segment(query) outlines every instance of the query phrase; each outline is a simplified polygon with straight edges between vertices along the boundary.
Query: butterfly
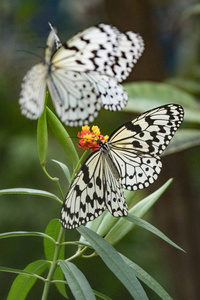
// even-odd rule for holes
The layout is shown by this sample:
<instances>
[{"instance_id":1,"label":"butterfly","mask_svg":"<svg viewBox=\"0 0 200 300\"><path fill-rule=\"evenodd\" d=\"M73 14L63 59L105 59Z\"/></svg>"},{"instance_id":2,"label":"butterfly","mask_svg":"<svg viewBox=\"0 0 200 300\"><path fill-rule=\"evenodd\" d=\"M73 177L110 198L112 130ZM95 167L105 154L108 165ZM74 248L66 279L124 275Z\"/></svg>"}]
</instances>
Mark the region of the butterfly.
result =
<instances>
[{"instance_id":1,"label":"butterfly","mask_svg":"<svg viewBox=\"0 0 200 300\"><path fill-rule=\"evenodd\" d=\"M20 93L19 102L21 109L21 113L30 119L38 119L43 112L44 106L46 88L48 87L55 109L62 122L70 126L81 126L93 121L102 106L109 111L121 110L127 103L128 97L120 82L127 78L133 67L144 50L144 44L142 39L139 35L129 31L122 33L115 27L107 24L99 24L99 25L91 27L74 36L62 45L58 37L54 28L50 25L51 29L46 43L44 62L37 64L30 69L23 79Z\"/></svg>"},{"instance_id":2,"label":"butterfly","mask_svg":"<svg viewBox=\"0 0 200 300\"><path fill-rule=\"evenodd\" d=\"M183 121L184 111L180 105L174 104L168 104L148 111L138 116L137 118L122 125L112 133L107 142L104 143L100 138L97 142L100 147L88 157L74 178L69 189L61 210L61 222L63 227L69 229L75 228L97 217L107 209L114 217L126 216L128 212L127 203L126 205L123 189L134 190L146 188L156 180L161 170L162 164L159 156L166 148L176 131Z\"/></svg>"}]
</instances>

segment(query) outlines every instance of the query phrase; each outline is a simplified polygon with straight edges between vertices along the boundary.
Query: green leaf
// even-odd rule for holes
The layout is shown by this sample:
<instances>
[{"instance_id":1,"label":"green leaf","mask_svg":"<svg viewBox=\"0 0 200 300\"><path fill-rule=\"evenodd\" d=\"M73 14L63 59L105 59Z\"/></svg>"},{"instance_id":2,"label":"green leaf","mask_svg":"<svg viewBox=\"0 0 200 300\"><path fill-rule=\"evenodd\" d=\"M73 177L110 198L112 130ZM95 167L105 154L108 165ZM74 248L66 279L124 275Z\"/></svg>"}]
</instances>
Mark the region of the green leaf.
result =
<instances>
[{"instance_id":1,"label":"green leaf","mask_svg":"<svg viewBox=\"0 0 200 300\"><path fill-rule=\"evenodd\" d=\"M46 159L48 147L48 135L47 128L46 111L46 105L42 114L38 120L37 127L37 139L38 151L40 163L41 165L45 165L46 163ZM46 98L48 97L48 93L46 93Z\"/></svg>"},{"instance_id":2,"label":"green leaf","mask_svg":"<svg viewBox=\"0 0 200 300\"><path fill-rule=\"evenodd\" d=\"M200 117L199 119L200 110L198 105L196 102L194 97L187 93L169 84L164 83L146 82L141 82L139 83L128 83L123 85L129 96L129 100L128 104L124 109L124 111L142 113L148 110L165 104L172 103L176 103L182 105L185 111L184 121L195 122L200 123Z\"/></svg>"},{"instance_id":3,"label":"green leaf","mask_svg":"<svg viewBox=\"0 0 200 300\"><path fill-rule=\"evenodd\" d=\"M90 285L89 284L83 273L72 263L67 261L60 261L59 263L62 270L64 274L70 288L76 300L86 300L91 299L89 300L94 300L96 299Z\"/></svg>"},{"instance_id":4,"label":"green leaf","mask_svg":"<svg viewBox=\"0 0 200 300\"><path fill-rule=\"evenodd\" d=\"M144 216L153 205L167 188L172 181L172 179L169 179L163 186L153 193L147 197L140 201L134 206L130 209L129 214L131 214L140 217ZM135 225L134 223L128 222L127 222L126 218L117 218L117 222L109 231L105 237L105 241L106 239L110 244L114 245L118 242L131 230L132 230ZM104 224L105 228L107 228L106 224Z\"/></svg>"},{"instance_id":5,"label":"green leaf","mask_svg":"<svg viewBox=\"0 0 200 300\"><path fill-rule=\"evenodd\" d=\"M66 281L64 282L55 282L55 284L57 288L60 293L64 298L68 299L68 297L66 291L65 284L66 286ZM53 276L53 280L65 281L63 280L65 280L64 275L60 267L61 266L58 266L55 271Z\"/></svg>"},{"instance_id":6,"label":"green leaf","mask_svg":"<svg viewBox=\"0 0 200 300\"><path fill-rule=\"evenodd\" d=\"M165 151L163 152L162 156L170 154L177 152L183 151L184 150L195 146L200 145L200 130L190 129L181 129L177 131L176 135L175 135Z\"/></svg>"},{"instance_id":7,"label":"green leaf","mask_svg":"<svg viewBox=\"0 0 200 300\"><path fill-rule=\"evenodd\" d=\"M73 143L72 143L71 139L66 130L62 124L59 120L47 106L46 111L48 123L54 135L62 147L69 160L71 161L74 168L75 168L79 161L79 158L76 150Z\"/></svg>"},{"instance_id":8,"label":"green leaf","mask_svg":"<svg viewBox=\"0 0 200 300\"><path fill-rule=\"evenodd\" d=\"M12 188L10 189L6 189L0 190L0 195L5 194L24 194L37 195L50 198L55 200L62 204L64 203L55 195L51 193L41 190L25 188Z\"/></svg>"},{"instance_id":9,"label":"green leaf","mask_svg":"<svg viewBox=\"0 0 200 300\"><path fill-rule=\"evenodd\" d=\"M5 238L15 237L22 236L20 237L31 236L42 237L50 240L54 243L56 243L56 242L53 238L49 236L44 233L40 232L36 232L20 231L15 231L17 232L12 232L4 233L0 234L0 239Z\"/></svg>"},{"instance_id":10,"label":"green leaf","mask_svg":"<svg viewBox=\"0 0 200 300\"><path fill-rule=\"evenodd\" d=\"M100 236L91 230L86 227L82 226L76 229L80 234L84 236L85 238L91 245L99 255L104 262L107 266L113 273L122 283L126 288L135 300L143 300L148 299L145 292L142 287L140 283L137 279L133 273L131 269L124 261L120 256L113 246L111 245Z\"/></svg>"},{"instance_id":11,"label":"green leaf","mask_svg":"<svg viewBox=\"0 0 200 300\"><path fill-rule=\"evenodd\" d=\"M56 163L60 166L64 173L66 178L69 183L71 182L71 175L68 167L64 164L63 163L53 159L51 160Z\"/></svg>"},{"instance_id":12,"label":"green leaf","mask_svg":"<svg viewBox=\"0 0 200 300\"><path fill-rule=\"evenodd\" d=\"M191 93L196 94L198 95L200 92L200 88L199 81L187 78L179 77L174 77L172 78L168 78L164 81L167 82L169 84L176 86L178 88L182 89L187 92Z\"/></svg>"},{"instance_id":13,"label":"green leaf","mask_svg":"<svg viewBox=\"0 0 200 300\"><path fill-rule=\"evenodd\" d=\"M122 217L145 229L151 232L159 237L171 245L180 250L184 252L186 252L185 251L171 240L159 230L155 227L146 221L141 219L137 217L132 215L129 213L126 217Z\"/></svg>"},{"instance_id":14,"label":"green leaf","mask_svg":"<svg viewBox=\"0 0 200 300\"><path fill-rule=\"evenodd\" d=\"M27 274L28 275L24 274L26 273L18 275L14 281L9 292L7 300L24 300L32 287L35 283L38 277L39 276L35 276L41 274L49 267L50 263L46 261L42 260L38 260L28 265L24 270L25 271L29 272L33 275Z\"/></svg>"},{"instance_id":15,"label":"green leaf","mask_svg":"<svg viewBox=\"0 0 200 300\"><path fill-rule=\"evenodd\" d=\"M59 219L54 219L50 221L45 231L45 234L48 236L52 237L53 240L57 241L60 232L61 226ZM45 255L47 260L52 261L54 256L55 250L55 243L54 243L49 239L44 238L44 249ZM59 255L58 259L64 259L64 255L65 247L64 245L60 247ZM65 240L64 234L63 234L61 243L62 242L66 241Z\"/></svg>"},{"instance_id":16,"label":"green leaf","mask_svg":"<svg viewBox=\"0 0 200 300\"><path fill-rule=\"evenodd\" d=\"M37 279L41 279L39 280L45 281L45 278L42 277L38 275L31 272L25 270L21 270L12 268L2 267L0 265L0 271L3 272L17 274L19 274L31 277L35 277Z\"/></svg>"},{"instance_id":17,"label":"green leaf","mask_svg":"<svg viewBox=\"0 0 200 300\"><path fill-rule=\"evenodd\" d=\"M172 300L172 299L169 295L157 281L153 278L145 271L139 266L133 262L125 256L120 253L119 253L122 258L126 263L126 264L130 266L134 273L137 277L139 279L143 282L159 296L164 300Z\"/></svg>"},{"instance_id":18,"label":"green leaf","mask_svg":"<svg viewBox=\"0 0 200 300\"><path fill-rule=\"evenodd\" d=\"M101 293L93 289L93 293L100 298L106 300L112 300L112 299L104 294Z\"/></svg>"}]
</instances>

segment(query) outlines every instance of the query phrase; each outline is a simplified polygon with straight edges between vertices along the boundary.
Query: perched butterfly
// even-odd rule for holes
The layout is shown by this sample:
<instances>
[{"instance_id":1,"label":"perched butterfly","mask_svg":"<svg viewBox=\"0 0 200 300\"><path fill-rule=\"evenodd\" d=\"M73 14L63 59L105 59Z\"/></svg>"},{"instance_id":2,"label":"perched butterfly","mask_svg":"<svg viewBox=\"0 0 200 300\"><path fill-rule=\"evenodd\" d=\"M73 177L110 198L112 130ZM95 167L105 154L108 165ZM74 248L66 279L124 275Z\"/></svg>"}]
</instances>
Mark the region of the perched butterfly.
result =
<instances>
[{"instance_id":1,"label":"perched butterfly","mask_svg":"<svg viewBox=\"0 0 200 300\"><path fill-rule=\"evenodd\" d=\"M21 107L21 113L30 119L36 119L43 113L46 87L48 87L51 97L58 115L65 124L71 126L81 126L93 121L102 105L106 109L115 111L120 110L126 105L128 97L122 86L118 83L127 78L133 66L141 55L144 48L143 40L139 35L129 31L122 33L115 27L105 24L99 24L83 31L72 38L62 45L55 31L50 24L51 30L46 45L44 62L33 66L23 79L19 102Z\"/></svg>"},{"instance_id":2,"label":"perched butterfly","mask_svg":"<svg viewBox=\"0 0 200 300\"><path fill-rule=\"evenodd\" d=\"M64 228L72 229L92 220L97 217L106 209L115 217L126 216L128 212L123 189L134 190L146 188L157 179L161 170L162 164L159 156L165 149L183 120L184 112L183 108L179 105L173 104L168 104L148 111L142 114L135 119L126 123L115 130L105 143L100 137L97 141L97 145L96 150L89 156L76 175L70 187L61 211L61 223Z\"/></svg>"}]
</instances>

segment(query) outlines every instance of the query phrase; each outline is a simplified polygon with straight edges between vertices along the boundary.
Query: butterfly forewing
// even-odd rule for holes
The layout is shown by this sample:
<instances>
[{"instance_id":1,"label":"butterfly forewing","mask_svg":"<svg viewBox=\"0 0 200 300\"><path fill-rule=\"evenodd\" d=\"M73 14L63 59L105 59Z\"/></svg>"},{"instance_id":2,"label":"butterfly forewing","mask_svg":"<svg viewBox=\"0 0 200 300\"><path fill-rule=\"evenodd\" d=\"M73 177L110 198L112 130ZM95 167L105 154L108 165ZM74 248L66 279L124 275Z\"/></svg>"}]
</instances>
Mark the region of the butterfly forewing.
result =
<instances>
[{"instance_id":1,"label":"butterfly forewing","mask_svg":"<svg viewBox=\"0 0 200 300\"><path fill-rule=\"evenodd\" d=\"M75 177L70 187L61 211L61 220L63 227L71 229L77 227L86 222L92 220L100 215L106 208L105 198L103 184L102 180L103 176L103 168L102 157L99 152L95 152L88 158L79 171Z\"/></svg>"},{"instance_id":2,"label":"butterfly forewing","mask_svg":"<svg viewBox=\"0 0 200 300\"><path fill-rule=\"evenodd\" d=\"M106 64L113 64L114 56L115 49L117 48L118 42L120 36L120 32L114 27L110 25L104 24L99 24L99 25L91 27L76 35L71 39L64 44L54 55L52 59L53 65L57 68L64 68L70 70L82 72L97 71L105 74L104 69Z\"/></svg>"},{"instance_id":3,"label":"butterfly forewing","mask_svg":"<svg viewBox=\"0 0 200 300\"><path fill-rule=\"evenodd\" d=\"M121 33L120 38L119 44L115 55L115 59L110 72L107 72L107 74L113 77L119 82L120 82L126 79L131 71L134 65L142 54L142 53L144 49L144 43L140 35L133 33L135 32L127 31L129 32Z\"/></svg>"},{"instance_id":4,"label":"butterfly forewing","mask_svg":"<svg viewBox=\"0 0 200 300\"><path fill-rule=\"evenodd\" d=\"M116 149L121 148L128 150L128 149L136 151L143 153L148 153L152 155L160 155L164 150L167 146L181 123L183 119L184 113L183 109L180 105L172 104L168 104L146 112L147 113L142 114L132 121L126 123L116 130L110 137L109 141L110 145Z\"/></svg>"}]
</instances>

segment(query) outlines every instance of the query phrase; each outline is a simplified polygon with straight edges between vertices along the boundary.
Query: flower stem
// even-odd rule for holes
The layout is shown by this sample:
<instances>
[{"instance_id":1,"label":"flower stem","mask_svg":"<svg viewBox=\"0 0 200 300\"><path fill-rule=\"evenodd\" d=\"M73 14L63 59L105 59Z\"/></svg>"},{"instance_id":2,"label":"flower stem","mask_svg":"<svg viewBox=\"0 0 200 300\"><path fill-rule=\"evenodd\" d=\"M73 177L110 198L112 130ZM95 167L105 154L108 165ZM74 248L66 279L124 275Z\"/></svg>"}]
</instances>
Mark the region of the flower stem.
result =
<instances>
[{"instance_id":1,"label":"flower stem","mask_svg":"<svg viewBox=\"0 0 200 300\"><path fill-rule=\"evenodd\" d=\"M57 266L57 262L60 250L60 249L62 242L62 237L64 233L64 229L65 228L61 227L58 237L55 247L55 250L53 260L49 270L49 272L44 286L43 293L41 300L46 300L48 296L50 286L53 276L53 275L55 271Z\"/></svg>"}]
</instances>

